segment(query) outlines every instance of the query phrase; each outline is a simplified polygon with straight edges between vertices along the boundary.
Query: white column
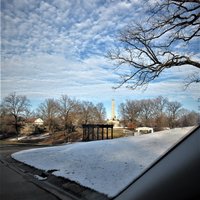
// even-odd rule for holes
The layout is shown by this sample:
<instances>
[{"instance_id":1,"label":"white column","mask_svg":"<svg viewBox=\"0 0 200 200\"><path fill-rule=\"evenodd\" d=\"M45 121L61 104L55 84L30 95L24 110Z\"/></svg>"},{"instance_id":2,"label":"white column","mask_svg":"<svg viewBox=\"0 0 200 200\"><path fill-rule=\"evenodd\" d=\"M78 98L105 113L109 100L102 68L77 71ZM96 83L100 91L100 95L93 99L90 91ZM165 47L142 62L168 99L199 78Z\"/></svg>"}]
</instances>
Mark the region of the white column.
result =
<instances>
[{"instance_id":1,"label":"white column","mask_svg":"<svg viewBox=\"0 0 200 200\"><path fill-rule=\"evenodd\" d=\"M112 109L111 118L112 120L115 119L116 115L115 117L115 101L116 100L112 99Z\"/></svg>"}]
</instances>

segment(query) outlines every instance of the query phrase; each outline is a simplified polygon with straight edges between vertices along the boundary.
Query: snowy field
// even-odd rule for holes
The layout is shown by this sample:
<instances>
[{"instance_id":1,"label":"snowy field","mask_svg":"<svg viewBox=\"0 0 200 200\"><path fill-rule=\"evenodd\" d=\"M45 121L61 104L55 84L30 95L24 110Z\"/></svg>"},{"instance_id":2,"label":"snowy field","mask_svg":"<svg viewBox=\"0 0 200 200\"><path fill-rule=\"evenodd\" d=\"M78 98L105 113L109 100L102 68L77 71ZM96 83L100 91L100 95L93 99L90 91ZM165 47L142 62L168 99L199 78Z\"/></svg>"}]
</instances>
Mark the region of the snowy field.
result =
<instances>
[{"instance_id":1,"label":"snowy field","mask_svg":"<svg viewBox=\"0 0 200 200\"><path fill-rule=\"evenodd\" d=\"M133 136L110 140L87 142L83 142L53 147L46 147L44 148L27 150L19 152L13 154L12 157L31 166L44 170L58 170L52 173L57 176L61 176L79 183L80 184L105 194L109 197L113 197L119 193L126 186L132 181L153 162L171 147L175 143L183 137L186 133L192 129L192 127L188 127L186 128L179 128L138 136Z\"/></svg>"}]
</instances>

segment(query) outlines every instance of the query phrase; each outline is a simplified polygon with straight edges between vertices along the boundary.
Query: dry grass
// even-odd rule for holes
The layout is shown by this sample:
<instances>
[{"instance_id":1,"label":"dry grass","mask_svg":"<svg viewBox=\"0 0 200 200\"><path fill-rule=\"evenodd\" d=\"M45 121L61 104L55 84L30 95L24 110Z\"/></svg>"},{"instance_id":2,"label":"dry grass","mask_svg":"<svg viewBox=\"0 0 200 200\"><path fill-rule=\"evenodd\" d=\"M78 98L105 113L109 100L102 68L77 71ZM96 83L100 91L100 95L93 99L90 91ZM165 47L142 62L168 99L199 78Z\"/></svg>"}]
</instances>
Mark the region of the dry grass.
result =
<instances>
[{"instance_id":1,"label":"dry grass","mask_svg":"<svg viewBox=\"0 0 200 200\"><path fill-rule=\"evenodd\" d=\"M125 135L123 131L123 129L114 129L113 133L113 137L116 138L124 137Z\"/></svg>"},{"instance_id":2,"label":"dry grass","mask_svg":"<svg viewBox=\"0 0 200 200\"><path fill-rule=\"evenodd\" d=\"M65 134L65 132L63 131L56 132L48 137L42 139L40 138L32 140L30 139L25 139L17 141L18 140L13 141L8 139L2 140L0 140L0 144L30 144L49 145L62 144L64 143L82 141L82 135L83 131L82 128L77 128L76 132L71 133L69 134ZM125 137L124 136L126 135L123 133L123 129L114 129L113 132L113 138ZM111 137L111 130L109 130L108 133L108 139L112 138ZM104 133L104 139L107 139L107 135L105 130ZM99 138L101 139L101 134Z\"/></svg>"},{"instance_id":3,"label":"dry grass","mask_svg":"<svg viewBox=\"0 0 200 200\"><path fill-rule=\"evenodd\" d=\"M58 131L60 132L56 132L53 134L48 138L47 138L40 142L40 144L48 145L53 144L60 144L64 143L73 142L81 141L82 139L82 133L81 133L77 131L69 134L65 134L65 132L63 131Z\"/></svg>"}]
</instances>

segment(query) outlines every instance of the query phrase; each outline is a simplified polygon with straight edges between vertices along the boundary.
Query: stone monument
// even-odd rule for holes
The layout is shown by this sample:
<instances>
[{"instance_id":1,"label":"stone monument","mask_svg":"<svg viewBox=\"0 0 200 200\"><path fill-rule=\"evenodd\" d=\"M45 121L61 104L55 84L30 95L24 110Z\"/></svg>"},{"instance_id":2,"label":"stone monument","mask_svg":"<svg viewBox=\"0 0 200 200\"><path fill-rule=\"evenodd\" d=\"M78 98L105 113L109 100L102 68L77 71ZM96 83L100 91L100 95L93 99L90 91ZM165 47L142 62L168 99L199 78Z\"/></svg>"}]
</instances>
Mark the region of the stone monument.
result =
<instances>
[{"instance_id":1,"label":"stone monument","mask_svg":"<svg viewBox=\"0 0 200 200\"><path fill-rule=\"evenodd\" d=\"M120 126L119 121L116 117L115 112L115 101L116 100L112 99L111 112L111 119L110 119L106 122L109 124L113 124L113 128L117 128L118 127L119 129Z\"/></svg>"},{"instance_id":2,"label":"stone monument","mask_svg":"<svg viewBox=\"0 0 200 200\"><path fill-rule=\"evenodd\" d=\"M111 116L111 120L116 120L115 109L115 101L116 100L112 99L112 105Z\"/></svg>"}]
</instances>

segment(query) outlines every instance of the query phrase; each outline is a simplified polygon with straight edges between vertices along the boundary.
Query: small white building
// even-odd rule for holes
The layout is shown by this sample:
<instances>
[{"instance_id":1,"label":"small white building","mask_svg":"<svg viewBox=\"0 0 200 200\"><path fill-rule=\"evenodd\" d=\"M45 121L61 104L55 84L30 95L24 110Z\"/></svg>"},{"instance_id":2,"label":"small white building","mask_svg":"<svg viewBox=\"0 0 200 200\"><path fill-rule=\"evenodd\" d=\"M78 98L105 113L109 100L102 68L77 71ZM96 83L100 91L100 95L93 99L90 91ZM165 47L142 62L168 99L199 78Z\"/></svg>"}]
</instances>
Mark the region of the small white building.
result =
<instances>
[{"instance_id":1,"label":"small white building","mask_svg":"<svg viewBox=\"0 0 200 200\"><path fill-rule=\"evenodd\" d=\"M36 125L43 125L44 123L44 121L40 118L38 118L34 120L33 124Z\"/></svg>"},{"instance_id":2,"label":"small white building","mask_svg":"<svg viewBox=\"0 0 200 200\"><path fill-rule=\"evenodd\" d=\"M135 129L137 130L136 131L135 135L139 135L143 134L152 133L154 132L153 128L147 127L139 127Z\"/></svg>"}]
</instances>

